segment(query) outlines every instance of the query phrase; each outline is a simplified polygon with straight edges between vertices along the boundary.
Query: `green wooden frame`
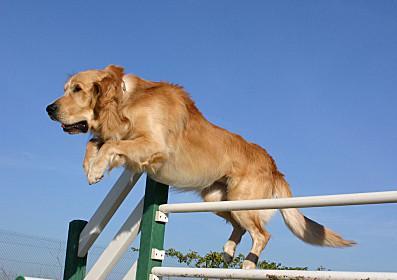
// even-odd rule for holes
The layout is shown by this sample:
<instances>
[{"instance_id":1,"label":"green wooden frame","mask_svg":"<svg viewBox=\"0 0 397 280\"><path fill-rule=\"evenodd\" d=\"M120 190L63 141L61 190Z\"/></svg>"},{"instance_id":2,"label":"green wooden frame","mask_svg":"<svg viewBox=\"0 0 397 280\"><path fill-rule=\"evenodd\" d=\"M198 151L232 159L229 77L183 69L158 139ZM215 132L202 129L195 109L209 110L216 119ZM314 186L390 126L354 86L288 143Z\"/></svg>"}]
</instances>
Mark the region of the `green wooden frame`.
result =
<instances>
[{"instance_id":1,"label":"green wooden frame","mask_svg":"<svg viewBox=\"0 0 397 280\"><path fill-rule=\"evenodd\" d=\"M165 226L165 222L156 222L156 212L158 211L159 205L167 203L168 199L169 186L156 182L147 175L144 202L143 214L141 222L141 232L139 256L136 275L136 279L143 280L149 280L150 274L153 267L162 265L162 260L156 259L152 259L152 249L163 250L164 242ZM68 237L63 280L83 280L86 274L87 255L82 258L78 257L79 237L87 222L82 220L74 220L69 223Z\"/></svg>"},{"instance_id":2,"label":"green wooden frame","mask_svg":"<svg viewBox=\"0 0 397 280\"><path fill-rule=\"evenodd\" d=\"M88 221L80 220L74 220L69 223L69 227L67 245L65 263L64 273L63 280L83 280L85 276L86 270L87 255L83 258L78 257L78 250L80 233L84 228Z\"/></svg>"},{"instance_id":3,"label":"green wooden frame","mask_svg":"<svg viewBox=\"0 0 397 280\"><path fill-rule=\"evenodd\" d=\"M153 180L147 175L145 194L143 214L141 225L141 233L139 255L137 270L136 275L136 279L143 280L148 280L153 267L162 265L162 260L155 260L151 258L152 253L152 249L163 250L165 229L165 223L155 221L156 213L158 211L159 205L168 203L168 196L169 186L157 182Z\"/></svg>"}]
</instances>

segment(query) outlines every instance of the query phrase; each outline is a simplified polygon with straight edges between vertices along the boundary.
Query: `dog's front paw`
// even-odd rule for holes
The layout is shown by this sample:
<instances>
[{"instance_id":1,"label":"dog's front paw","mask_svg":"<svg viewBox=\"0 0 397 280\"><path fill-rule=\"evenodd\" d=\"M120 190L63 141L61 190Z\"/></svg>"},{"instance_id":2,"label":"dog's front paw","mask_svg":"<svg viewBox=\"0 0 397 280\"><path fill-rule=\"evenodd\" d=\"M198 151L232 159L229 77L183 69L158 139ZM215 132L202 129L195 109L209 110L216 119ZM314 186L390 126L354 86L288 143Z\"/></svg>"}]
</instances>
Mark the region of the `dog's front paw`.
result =
<instances>
[{"instance_id":1,"label":"dog's front paw","mask_svg":"<svg viewBox=\"0 0 397 280\"><path fill-rule=\"evenodd\" d=\"M104 170L101 168L96 167L95 165L91 165L91 167L89 168L87 176L89 184L91 185L97 183L103 178L105 170Z\"/></svg>"}]
</instances>

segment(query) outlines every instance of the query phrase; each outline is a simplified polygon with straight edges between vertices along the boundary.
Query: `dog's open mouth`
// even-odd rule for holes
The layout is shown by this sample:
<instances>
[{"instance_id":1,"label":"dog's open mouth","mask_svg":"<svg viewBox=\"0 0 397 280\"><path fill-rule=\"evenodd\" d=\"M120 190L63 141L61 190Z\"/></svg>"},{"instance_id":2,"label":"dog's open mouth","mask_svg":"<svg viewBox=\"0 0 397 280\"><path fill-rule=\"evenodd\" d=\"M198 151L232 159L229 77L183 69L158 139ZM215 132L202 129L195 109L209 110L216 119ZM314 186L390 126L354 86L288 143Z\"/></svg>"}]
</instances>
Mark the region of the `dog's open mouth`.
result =
<instances>
[{"instance_id":1,"label":"dog's open mouth","mask_svg":"<svg viewBox=\"0 0 397 280\"><path fill-rule=\"evenodd\" d=\"M62 124L63 131L69 133L69 134L86 133L88 130L88 125L87 121L84 120L73 124Z\"/></svg>"}]
</instances>

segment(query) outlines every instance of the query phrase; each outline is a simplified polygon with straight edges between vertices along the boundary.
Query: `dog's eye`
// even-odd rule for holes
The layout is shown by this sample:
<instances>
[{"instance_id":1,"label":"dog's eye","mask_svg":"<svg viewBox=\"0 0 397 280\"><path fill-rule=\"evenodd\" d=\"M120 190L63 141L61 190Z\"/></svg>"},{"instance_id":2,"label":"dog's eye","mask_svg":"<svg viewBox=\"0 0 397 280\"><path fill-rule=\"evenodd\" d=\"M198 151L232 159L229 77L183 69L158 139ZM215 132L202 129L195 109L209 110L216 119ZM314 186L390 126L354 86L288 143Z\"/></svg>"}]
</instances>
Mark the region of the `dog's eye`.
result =
<instances>
[{"instance_id":1,"label":"dog's eye","mask_svg":"<svg viewBox=\"0 0 397 280\"><path fill-rule=\"evenodd\" d=\"M82 88L78 85L76 85L73 89L72 91L75 93L76 92L78 92L82 90Z\"/></svg>"}]
</instances>

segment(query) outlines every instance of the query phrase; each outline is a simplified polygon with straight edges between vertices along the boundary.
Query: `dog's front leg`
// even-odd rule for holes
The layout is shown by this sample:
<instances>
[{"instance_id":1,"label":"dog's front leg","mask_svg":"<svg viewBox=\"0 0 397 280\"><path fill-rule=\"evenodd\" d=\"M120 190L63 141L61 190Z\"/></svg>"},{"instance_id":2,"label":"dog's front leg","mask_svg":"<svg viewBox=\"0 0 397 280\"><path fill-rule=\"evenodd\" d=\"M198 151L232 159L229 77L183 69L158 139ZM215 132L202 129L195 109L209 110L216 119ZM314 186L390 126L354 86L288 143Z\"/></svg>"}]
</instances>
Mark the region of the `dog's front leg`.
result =
<instances>
[{"instance_id":1,"label":"dog's front leg","mask_svg":"<svg viewBox=\"0 0 397 280\"><path fill-rule=\"evenodd\" d=\"M126 163L136 171L141 172L148 170L153 171L157 169L166 159L166 154L162 152L165 149L159 143L147 137L140 137L132 140L112 141L105 142L99 150L97 155L89 169L88 176L89 185L99 182L102 178L107 168L111 165L113 166L114 161ZM118 159L123 158L123 161Z\"/></svg>"},{"instance_id":2,"label":"dog's front leg","mask_svg":"<svg viewBox=\"0 0 397 280\"><path fill-rule=\"evenodd\" d=\"M91 165L93 164L94 160L97 156L99 150L103 143L102 141L97 138L94 138L90 139L86 146L86 151L83 163L83 168L85 172L86 176L88 176L89 170Z\"/></svg>"}]
</instances>

